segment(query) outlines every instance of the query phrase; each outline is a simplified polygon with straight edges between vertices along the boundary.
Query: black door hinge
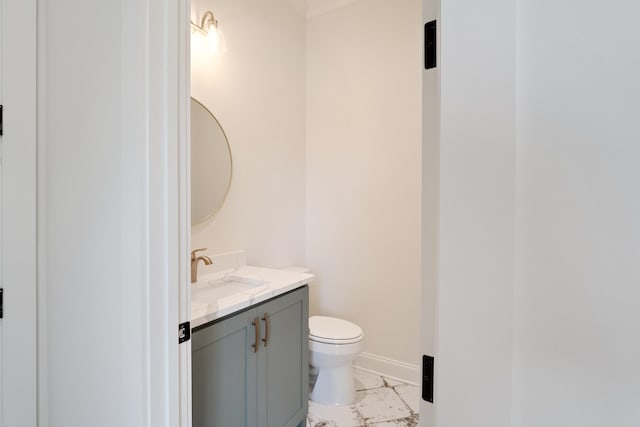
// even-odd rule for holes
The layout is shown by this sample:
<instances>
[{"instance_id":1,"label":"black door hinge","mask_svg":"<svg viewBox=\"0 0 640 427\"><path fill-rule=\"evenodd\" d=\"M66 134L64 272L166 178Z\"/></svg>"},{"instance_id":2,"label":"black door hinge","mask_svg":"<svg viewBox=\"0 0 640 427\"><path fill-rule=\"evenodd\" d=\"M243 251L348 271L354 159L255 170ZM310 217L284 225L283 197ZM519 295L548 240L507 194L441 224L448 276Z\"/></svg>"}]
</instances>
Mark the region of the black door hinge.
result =
<instances>
[{"instance_id":1,"label":"black door hinge","mask_svg":"<svg viewBox=\"0 0 640 427\"><path fill-rule=\"evenodd\" d=\"M425 23L424 28L424 59L425 63L424 65L425 69L431 69L437 67L437 24L435 20Z\"/></svg>"},{"instance_id":2,"label":"black door hinge","mask_svg":"<svg viewBox=\"0 0 640 427\"><path fill-rule=\"evenodd\" d=\"M4 289L0 288L0 319L3 318L3 290Z\"/></svg>"},{"instance_id":3,"label":"black door hinge","mask_svg":"<svg viewBox=\"0 0 640 427\"><path fill-rule=\"evenodd\" d=\"M4 135L3 134L3 107L4 106L0 105L0 136Z\"/></svg>"},{"instance_id":4,"label":"black door hinge","mask_svg":"<svg viewBox=\"0 0 640 427\"><path fill-rule=\"evenodd\" d=\"M432 356L423 355L422 383L422 399L429 402L433 403L434 381L434 357Z\"/></svg>"},{"instance_id":5,"label":"black door hinge","mask_svg":"<svg viewBox=\"0 0 640 427\"><path fill-rule=\"evenodd\" d=\"M191 331L190 322L184 322L179 325L179 344L180 344L189 340L191 335Z\"/></svg>"}]
</instances>

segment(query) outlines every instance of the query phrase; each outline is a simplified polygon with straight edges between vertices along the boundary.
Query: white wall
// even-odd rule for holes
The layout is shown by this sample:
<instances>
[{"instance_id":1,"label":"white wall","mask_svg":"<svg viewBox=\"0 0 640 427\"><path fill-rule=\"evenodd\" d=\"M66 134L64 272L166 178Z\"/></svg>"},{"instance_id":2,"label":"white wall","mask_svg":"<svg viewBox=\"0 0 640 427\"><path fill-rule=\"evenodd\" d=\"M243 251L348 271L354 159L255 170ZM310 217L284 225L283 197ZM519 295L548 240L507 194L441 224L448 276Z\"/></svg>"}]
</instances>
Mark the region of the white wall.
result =
<instances>
[{"instance_id":1,"label":"white wall","mask_svg":"<svg viewBox=\"0 0 640 427\"><path fill-rule=\"evenodd\" d=\"M515 166L515 40L515 5L509 0L441 2L441 63L439 225L439 242L438 325L436 351L436 426L441 427L478 426L504 427L510 424L513 277L514 270Z\"/></svg>"},{"instance_id":2,"label":"white wall","mask_svg":"<svg viewBox=\"0 0 640 427\"><path fill-rule=\"evenodd\" d=\"M207 51L192 49L191 95L201 101L217 117L228 137L233 159L233 177L228 197L220 211L212 219L192 227L192 248L207 247L209 255L240 249L246 249L250 263L275 267L304 264L305 160L305 67L305 19L289 2L281 0L192 0L192 20L198 23L206 10L213 11L223 34L223 52L214 56Z\"/></svg>"},{"instance_id":3,"label":"white wall","mask_svg":"<svg viewBox=\"0 0 640 427\"><path fill-rule=\"evenodd\" d=\"M515 289L513 426L607 426L628 427L640 425L640 269L640 199L637 194L640 187L640 103L640 36L637 25L640 8L637 2L618 0L606 2L520 0L518 4L518 43L517 280Z\"/></svg>"},{"instance_id":4,"label":"white wall","mask_svg":"<svg viewBox=\"0 0 640 427\"><path fill-rule=\"evenodd\" d=\"M421 1L361 0L323 14L309 17L307 24L307 185L306 248L307 264L318 276L311 290L311 310L313 314L335 315L358 323L365 332L364 352L417 366L420 361L420 253L421 72Z\"/></svg>"}]
</instances>

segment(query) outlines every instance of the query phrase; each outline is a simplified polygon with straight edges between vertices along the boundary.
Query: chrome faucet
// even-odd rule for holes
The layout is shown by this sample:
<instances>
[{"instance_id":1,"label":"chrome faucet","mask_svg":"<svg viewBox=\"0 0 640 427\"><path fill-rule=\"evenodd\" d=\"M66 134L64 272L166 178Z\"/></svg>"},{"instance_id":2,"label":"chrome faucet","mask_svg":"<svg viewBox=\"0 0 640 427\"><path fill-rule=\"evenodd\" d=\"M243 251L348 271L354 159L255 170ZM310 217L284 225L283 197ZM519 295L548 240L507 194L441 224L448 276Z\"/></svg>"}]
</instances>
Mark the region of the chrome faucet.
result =
<instances>
[{"instance_id":1,"label":"chrome faucet","mask_svg":"<svg viewBox=\"0 0 640 427\"><path fill-rule=\"evenodd\" d=\"M207 265L212 265L212 260L207 256L197 256L196 258L196 253L202 251L206 250L208 248L199 248L201 249L196 249L191 252L191 283L195 283L197 280L197 272L198 262L203 261Z\"/></svg>"}]
</instances>

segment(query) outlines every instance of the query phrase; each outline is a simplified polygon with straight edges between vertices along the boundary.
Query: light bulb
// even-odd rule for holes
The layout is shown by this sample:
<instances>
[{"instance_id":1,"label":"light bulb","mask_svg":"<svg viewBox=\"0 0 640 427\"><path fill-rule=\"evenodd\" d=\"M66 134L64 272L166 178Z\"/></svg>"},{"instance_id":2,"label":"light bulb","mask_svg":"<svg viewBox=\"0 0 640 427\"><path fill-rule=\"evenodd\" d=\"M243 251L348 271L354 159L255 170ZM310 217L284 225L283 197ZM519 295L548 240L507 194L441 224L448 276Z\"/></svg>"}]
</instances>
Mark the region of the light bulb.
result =
<instances>
[{"instance_id":1,"label":"light bulb","mask_svg":"<svg viewBox=\"0 0 640 427\"><path fill-rule=\"evenodd\" d=\"M218 49L219 41L219 35L216 26L212 25L211 25L208 30L208 37L210 48L212 52L213 53L217 53Z\"/></svg>"}]
</instances>

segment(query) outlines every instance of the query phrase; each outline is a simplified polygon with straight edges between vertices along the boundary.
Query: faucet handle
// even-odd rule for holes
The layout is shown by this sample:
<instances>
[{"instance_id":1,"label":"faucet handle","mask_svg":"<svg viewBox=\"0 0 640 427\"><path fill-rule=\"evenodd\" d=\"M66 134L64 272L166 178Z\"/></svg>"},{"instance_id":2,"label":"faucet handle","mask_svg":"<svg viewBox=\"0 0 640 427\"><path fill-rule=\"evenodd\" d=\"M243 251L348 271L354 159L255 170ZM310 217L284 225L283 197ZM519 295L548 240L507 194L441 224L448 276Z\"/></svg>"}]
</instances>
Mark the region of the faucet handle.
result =
<instances>
[{"instance_id":1,"label":"faucet handle","mask_svg":"<svg viewBox=\"0 0 640 427\"><path fill-rule=\"evenodd\" d=\"M196 253L199 252L207 250L207 248L198 248L200 249L195 249L191 251L191 259L193 262L196 258Z\"/></svg>"}]
</instances>

